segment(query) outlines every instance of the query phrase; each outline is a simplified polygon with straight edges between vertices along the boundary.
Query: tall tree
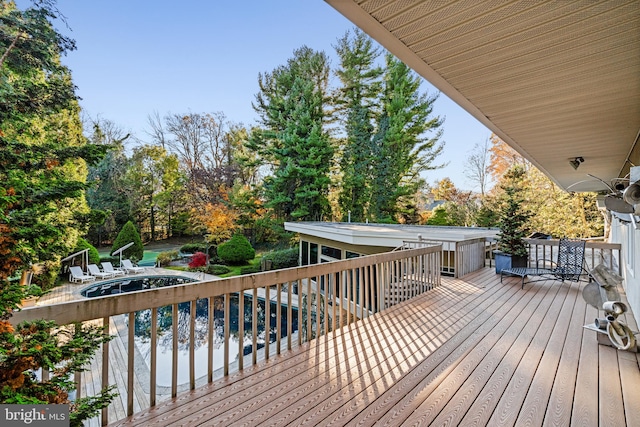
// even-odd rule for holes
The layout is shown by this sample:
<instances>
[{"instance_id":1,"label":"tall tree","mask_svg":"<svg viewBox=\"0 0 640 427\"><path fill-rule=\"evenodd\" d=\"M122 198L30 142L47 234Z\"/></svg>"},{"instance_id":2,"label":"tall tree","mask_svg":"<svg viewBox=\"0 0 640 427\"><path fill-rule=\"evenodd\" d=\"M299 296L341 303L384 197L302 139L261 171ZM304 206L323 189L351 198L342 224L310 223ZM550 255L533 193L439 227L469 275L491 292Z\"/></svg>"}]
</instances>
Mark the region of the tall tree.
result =
<instances>
[{"instance_id":1,"label":"tall tree","mask_svg":"<svg viewBox=\"0 0 640 427\"><path fill-rule=\"evenodd\" d=\"M491 142L490 155L490 162L489 169L492 176L495 180L499 180L507 171L515 166L521 166L525 169L529 169L531 165L526 159L498 137L497 135L492 134L490 138Z\"/></svg>"},{"instance_id":2,"label":"tall tree","mask_svg":"<svg viewBox=\"0 0 640 427\"><path fill-rule=\"evenodd\" d=\"M254 108L259 115L263 129L254 132L246 147L257 152L266 164L270 165L272 174L264 179L264 193L268 206L283 220L320 220L329 212L327 196L330 182L329 173L333 156L333 146L324 125L329 116L326 110L329 70L328 60L324 52L316 52L306 46L294 51L293 57L288 62L269 73L259 75L260 92L256 96Z\"/></svg>"},{"instance_id":3,"label":"tall tree","mask_svg":"<svg viewBox=\"0 0 640 427\"><path fill-rule=\"evenodd\" d=\"M434 102L438 97L420 93L421 80L403 63L388 53L386 57L386 66L383 79L383 90L381 102L383 110L378 122L374 153L378 163L374 171L370 213L375 220L392 220L412 206L412 199L424 182L419 174L442 166L432 164L442 151L444 144L439 142L442 132L440 128L444 120L437 116L432 116Z\"/></svg>"},{"instance_id":4,"label":"tall tree","mask_svg":"<svg viewBox=\"0 0 640 427\"><path fill-rule=\"evenodd\" d=\"M61 256L74 247L87 225L89 210L83 197L86 189L86 165L98 162L105 154L106 146L88 145L82 135L78 106L69 71L59 63L60 54L73 47L73 42L59 35L49 21L57 18L54 1L34 2L35 6L22 11L17 9L15 3L0 0L0 232L0 362L0 403L69 404L71 426L81 425L83 419L93 417L114 398L109 387L91 397L83 397L70 402L69 393L75 387L70 373L84 369L98 347L109 339L99 328L78 325L63 329L46 320L19 324L15 328L7 321L22 299L31 294L31 289L7 279L20 270L26 271L33 268L32 264L43 266L52 274L39 282L51 286L59 270ZM46 368L51 374L48 379L38 379L33 373Z\"/></svg>"},{"instance_id":5,"label":"tall tree","mask_svg":"<svg viewBox=\"0 0 640 427\"><path fill-rule=\"evenodd\" d=\"M485 139L483 143L476 143L473 148L467 159L467 167L465 170L465 176L478 186L482 199L485 195L491 180L490 155L491 157L489 140Z\"/></svg>"},{"instance_id":6,"label":"tall tree","mask_svg":"<svg viewBox=\"0 0 640 427\"><path fill-rule=\"evenodd\" d=\"M86 186L86 162L93 163L103 156L107 147L88 146L82 134L79 110L69 70L60 64L60 55L74 46L73 41L61 36L48 21L56 17L54 5L50 2L24 11L18 10L12 2L0 1L0 126L0 221L3 225L6 239L11 241L11 248L4 255L21 261L3 273L11 275L19 265L27 269L30 264L40 264L44 273L35 277L44 286L51 286L56 278L61 257L73 249L79 236L84 233L90 218L90 211L84 199Z\"/></svg>"},{"instance_id":7,"label":"tall tree","mask_svg":"<svg viewBox=\"0 0 640 427\"><path fill-rule=\"evenodd\" d=\"M94 185L86 191L87 201L92 210L104 212L104 220L95 222L89 230L89 238L96 244L101 246L103 238L112 242L118 232L127 221L131 220L131 204L126 191L124 179L128 165L124 144L130 135L126 133L114 123L108 120L98 118L86 121L85 126L91 129L88 135L89 141L96 145L109 145L111 149L100 163L89 168L88 179Z\"/></svg>"},{"instance_id":8,"label":"tall tree","mask_svg":"<svg viewBox=\"0 0 640 427\"><path fill-rule=\"evenodd\" d=\"M180 164L188 179L187 188L194 204L200 207L208 203L219 203L225 197L228 190L233 185L238 173L238 168L234 157L233 134L236 130L236 126L228 122L224 113L220 112L210 113L167 114L163 121L157 113L148 117L148 123L151 130L148 134L152 137L153 143L178 156Z\"/></svg>"},{"instance_id":9,"label":"tall tree","mask_svg":"<svg viewBox=\"0 0 640 427\"><path fill-rule=\"evenodd\" d=\"M173 154L169 154L159 146L146 145L135 148L126 175L126 180L132 203L132 209L138 223L142 225L141 229L148 229L152 240L156 240L157 236L158 215L164 216L166 220L163 228L169 228L169 210L171 206L172 194L180 189L180 175L177 156Z\"/></svg>"},{"instance_id":10,"label":"tall tree","mask_svg":"<svg viewBox=\"0 0 640 427\"><path fill-rule=\"evenodd\" d=\"M339 40L335 48L341 63L336 73L341 83L335 101L336 110L342 122L346 136L341 148L339 165L342 175L340 185L339 205L342 212L343 221L348 216L356 221L364 222L371 196L371 174L377 161L373 154L372 144L375 131L374 122L378 115L377 102L381 88L380 77L383 71L376 63L379 53L378 49L374 48L372 40L360 30L355 30L352 35L349 31Z\"/></svg>"}]
</instances>

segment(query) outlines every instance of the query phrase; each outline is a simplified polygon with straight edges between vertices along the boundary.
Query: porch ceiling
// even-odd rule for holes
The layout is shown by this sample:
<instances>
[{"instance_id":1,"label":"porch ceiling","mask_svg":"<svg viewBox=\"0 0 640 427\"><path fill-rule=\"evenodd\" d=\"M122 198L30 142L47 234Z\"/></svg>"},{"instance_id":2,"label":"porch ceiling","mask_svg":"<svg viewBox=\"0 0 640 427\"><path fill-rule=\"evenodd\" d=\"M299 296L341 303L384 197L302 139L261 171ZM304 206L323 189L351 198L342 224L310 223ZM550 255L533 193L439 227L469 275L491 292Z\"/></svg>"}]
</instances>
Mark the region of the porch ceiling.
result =
<instances>
[{"instance_id":1,"label":"porch ceiling","mask_svg":"<svg viewBox=\"0 0 640 427\"><path fill-rule=\"evenodd\" d=\"M640 166L640 153L634 150L640 128L640 0L624 0L598 2L589 0L544 2L494 0L483 2L472 0L415 1L411 0L324 0L470 113L564 188L576 191L599 191L604 189L603 183L588 177L588 173L608 181L628 173L629 161ZM575 157L584 157L584 163L575 171L568 162Z\"/></svg>"}]
</instances>

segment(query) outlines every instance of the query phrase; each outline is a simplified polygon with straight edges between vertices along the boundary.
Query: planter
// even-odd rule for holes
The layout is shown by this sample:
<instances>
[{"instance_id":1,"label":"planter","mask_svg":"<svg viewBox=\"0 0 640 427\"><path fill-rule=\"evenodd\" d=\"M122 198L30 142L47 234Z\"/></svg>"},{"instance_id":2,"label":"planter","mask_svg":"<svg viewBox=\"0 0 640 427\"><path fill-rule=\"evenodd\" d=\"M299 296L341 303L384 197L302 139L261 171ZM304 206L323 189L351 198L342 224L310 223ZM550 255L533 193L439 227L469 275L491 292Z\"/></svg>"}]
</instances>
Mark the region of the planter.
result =
<instances>
[{"instance_id":1,"label":"planter","mask_svg":"<svg viewBox=\"0 0 640 427\"><path fill-rule=\"evenodd\" d=\"M499 251L494 251L494 255L496 271L496 274L500 274L504 268L505 269L523 267L527 267L527 256L515 256Z\"/></svg>"},{"instance_id":2,"label":"planter","mask_svg":"<svg viewBox=\"0 0 640 427\"><path fill-rule=\"evenodd\" d=\"M20 306L22 308L32 307L35 306L37 301L39 297L35 296L32 296L22 300Z\"/></svg>"}]
</instances>

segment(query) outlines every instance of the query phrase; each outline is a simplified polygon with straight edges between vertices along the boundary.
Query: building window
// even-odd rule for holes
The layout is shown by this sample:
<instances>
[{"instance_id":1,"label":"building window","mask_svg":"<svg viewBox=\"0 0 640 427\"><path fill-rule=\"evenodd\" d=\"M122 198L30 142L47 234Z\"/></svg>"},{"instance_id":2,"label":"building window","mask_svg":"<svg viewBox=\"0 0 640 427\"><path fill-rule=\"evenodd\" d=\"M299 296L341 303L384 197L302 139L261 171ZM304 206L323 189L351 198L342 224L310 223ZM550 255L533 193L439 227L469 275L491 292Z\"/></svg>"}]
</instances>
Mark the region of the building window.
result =
<instances>
[{"instance_id":1,"label":"building window","mask_svg":"<svg viewBox=\"0 0 640 427\"><path fill-rule=\"evenodd\" d=\"M314 243L310 243L309 246L309 264L314 265L312 264L317 264L319 259L318 254L318 244Z\"/></svg>"},{"instance_id":2,"label":"building window","mask_svg":"<svg viewBox=\"0 0 640 427\"><path fill-rule=\"evenodd\" d=\"M340 249L328 246L322 246L322 255L326 257L328 257L334 260L338 260L342 259L342 254Z\"/></svg>"},{"instance_id":3,"label":"building window","mask_svg":"<svg viewBox=\"0 0 640 427\"><path fill-rule=\"evenodd\" d=\"M309 258L309 242L305 241L301 241L301 264L302 266L307 265L310 263Z\"/></svg>"}]
</instances>

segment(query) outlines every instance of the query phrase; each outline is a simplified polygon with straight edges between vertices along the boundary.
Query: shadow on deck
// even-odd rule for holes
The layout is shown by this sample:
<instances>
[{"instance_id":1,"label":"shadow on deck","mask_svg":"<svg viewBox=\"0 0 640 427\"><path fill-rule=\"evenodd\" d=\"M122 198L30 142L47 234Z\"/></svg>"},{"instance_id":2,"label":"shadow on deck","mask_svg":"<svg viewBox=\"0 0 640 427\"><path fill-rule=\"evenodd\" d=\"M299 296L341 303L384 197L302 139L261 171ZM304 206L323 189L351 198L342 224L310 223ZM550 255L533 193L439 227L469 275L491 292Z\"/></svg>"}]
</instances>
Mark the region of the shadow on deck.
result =
<instances>
[{"instance_id":1,"label":"shadow on deck","mask_svg":"<svg viewBox=\"0 0 640 427\"><path fill-rule=\"evenodd\" d=\"M640 354L620 351L597 343L595 333L582 327L598 316L597 310L585 304L581 295L582 283L538 282L527 284L521 291L519 278L506 279L502 285L492 269L483 269L459 279L443 278L440 287L287 352L145 410L110 425L144 426L213 425L531 425L637 426L640 410ZM636 331L635 320L628 315L625 322Z\"/></svg>"}]
</instances>

